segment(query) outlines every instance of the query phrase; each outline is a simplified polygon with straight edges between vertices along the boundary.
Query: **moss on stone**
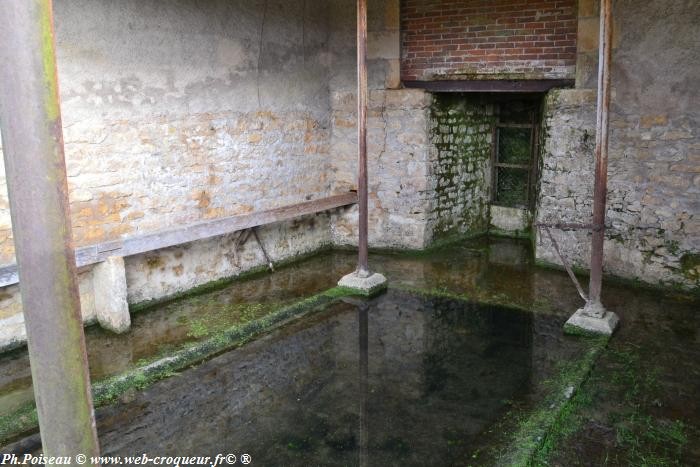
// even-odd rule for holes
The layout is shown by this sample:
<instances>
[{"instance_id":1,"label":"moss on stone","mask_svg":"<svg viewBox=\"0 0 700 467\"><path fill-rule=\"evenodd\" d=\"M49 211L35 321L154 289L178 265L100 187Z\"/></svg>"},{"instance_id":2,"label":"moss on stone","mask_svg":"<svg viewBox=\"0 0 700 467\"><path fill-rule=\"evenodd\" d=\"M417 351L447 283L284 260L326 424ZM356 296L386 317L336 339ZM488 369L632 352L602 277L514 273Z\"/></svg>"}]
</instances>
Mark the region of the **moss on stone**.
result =
<instances>
[{"instance_id":1,"label":"moss on stone","mask_svg":"<svg viewBox=\"0 0 700 467\"><path fill-rule=\"evenodd\" d=\"M488 232L489 236L501 237L506 238L527 239L529 240L533 238L532 231L531 229L517 230L511 231L507 231L495 228L490 228Z\"/></svg>"},{"instance_id":2,"label":"moss on stone","mask_svg":"<svg viewBox=\"0 0 700 467\"><path fill-rule=\"evenodd\" d=\"M574 396L588 377L596 361L607 345L610 337L604 336L597 336L588 340L588 350L578 359L562 365L557 375L548 382L548 395L532 410L520 416L520 423L511 436L499 460L499 465L520 466L546 465L546 459L554 446L571 428L569 420L571 413L575 411L580 400Z\"/></svg>"},{"instance_id":3,"label":"moss on stone","mask_svg":"<svg viewBox=\"0 0 700 467\"><path fill-rule=\"evenodd\" d=\"M682 465L682 453L688 441L688 428L682 420L668 419L658 414L656 404L661 386L659 368L650 359L641 357L636 346L623 343L621 347L607 349L604 359L609 361L603 369L594 371L591 376L574 396L558 422L559 429L553 431L532 461L531 465L567 465L567 459L576 459L580 453L570 447L569 441L577 439L584 428L592 422L603 425L613 433L616 443L605 455L612 465L632 465L659 466ZM618 401L614 408L600 399L603 394Z\"/></svg>"},{"instance_id":4,"label":"moss on stone","mask_svg":"<svg viewBox=\"0 0 700 467\"><path fill-rule=\"evenodd\" d=\"M409 292L427 298L442 298L475 304L495 306L508 308L518 312L547 314L552 313L553 309L550 303L544 299L529 302L528 304L518 302L505 294L497 293L476 293L472 295L464 293L455 293L443 288L437 288L427 289L399 284L388 287L393 290L399 290Z\"/></svg>"},{"instance_id":5,"label":"moss on stone","mask_svg":"<svg viewBox=\"0 0 700 467\"><path fill-rule=\"evenodd\" d=\"M686 253L682 255L680 260L681 270L684 276L689 279L697 281L700 280L700 253Z\"/></svg>"},{"instance_id":6,"label":"moss on stone","mask_svg":"<svg viewBox=\"0 0 700 467\"><path fill-rule=\"evenodd\" d=\"M191 344L167 356L156 357L153 361L141 360L138 367L124 373L93 384L93 399L96 408L116 402L127 391L144 389L156 382L174 375L181 371L242 345L262 335L291 320L325 309L325 306L341 298L358 295L357 290L335 287L285 307L280 308L258 319L236 325L224 330L213 333L205 340ZM39 427L34 403L30 403L11 413L0 417L0 447L34 431Z\"/></svg>"},{"instance_id":7,"label":"moss on stone","mask_svg":"<svg viewBox=\"0 0 700 467\"><path fill-rule=\"evenodd\" d=\"M564 334L573 336L588 337L592 338L601 335L597 333L566 323L563 327Z\"/></svg>"},{"instance_id":8,"label":"moss on stone","mask_svg":"<svg viewBox=\"0 0 700 467\"><path fill-rule=\"evenodd\" d=\"M220 290L227 287L236 282L258 278L266 275L271 274L267 265L260 265L236 275L214 280L194 287L187 290L164 297L134 304L130 304L129 309L130 313L136 313L149 310L181 299L193 297ZM331 250L331 246L327 245L308 253L303 253L285 259L275 263L276 269L280 269L310 258L317 256Z\"/></svg>"},{"instance_id":9,"label":"moss on stone","mask_svg":"<svg viewBox=\"0 0 700 467\"><path fill-rule=\"evenodd\" d=\"M25 435L28 435L37 430L38 424L38 419L36 409L34 403L28 403L11 413L0 416L0 447L10 442L20 438Z\"/></svg>"},{"instance_id":10,"label":"moss on stone","mask_svg":"<svg viewBox=\"0 0 700 467\"><path fill-rule=\"evenodd\" d=\"M491 127L494 117L489 113L487 103L482 99L467 96L463 94L439 94L434 97L430 116L432 124L430 132L432 145L438 150L437 159L433 161L436 180L435 195L438 205L434 213L433 235L437 238L450 237L466 231L484 231L488 229L488 191L487 187L490 177L482 175L484 165L491 155ZM452 214L453 206L464 204L456 219ZM439 206L442 198L449 199L448 206ZM480 130L483 125L490 127L487 131ZM470 201L463 203L466 195Z\"/></svg>"}]
</instances>

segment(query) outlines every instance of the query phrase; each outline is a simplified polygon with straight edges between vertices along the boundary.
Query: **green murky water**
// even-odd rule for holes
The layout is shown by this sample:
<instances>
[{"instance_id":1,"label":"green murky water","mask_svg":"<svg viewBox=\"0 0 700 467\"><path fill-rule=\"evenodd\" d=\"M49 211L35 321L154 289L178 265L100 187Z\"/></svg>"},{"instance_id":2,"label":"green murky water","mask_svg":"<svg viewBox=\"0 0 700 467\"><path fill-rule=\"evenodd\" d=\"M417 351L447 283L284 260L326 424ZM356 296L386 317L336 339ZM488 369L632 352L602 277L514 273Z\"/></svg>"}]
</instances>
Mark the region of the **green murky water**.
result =
<instances>
[{"instance_id":1,"label":"green murky water","mask_svg":"<svg viewBox=\"0 0 700 467\"><path fill-rule=\"evenodd\" d=\"M355 303L337 305L208 362L99 411L102 444L107 452L132 453L147 426L153 437L141 447L155 453L184 448L254 450L271 465L355 465L365 452L370 465L489 465L493 460L479 454L498 441L504 413L536 403L545 384L578 349L577 339L562 336L561 325L581 303L566 274L533 266L527 242L480 238L422 255L371 255L371 266L388 277L393 285L469 296L472 300L533 309L535 313L522 314L504 306L465 309L463 303L436 302L396 290L373 302L367 315L366 378L361 375L361 311ZM654 453L660 465L692 464L700 459L699 413L696 394L700 391L700 318L697 300L606 282L602 301L622 318L622 326L581 394L593 394L581 407L559 447L550 452L554 465L629 465ZM118 337L93 327L86 332L93 379L116 374L213 334L232 325L258 318L284 305L332 287L337 279L354 268L354 253L328 252L268 275L234 283L218 291L173 302L134 315L132 332ZM0 415L31 400L31 380L24 350L0 356ZM171 422L193 416L197 426ZM142 412L155 417L133 422ZM657 437L644 438L650 427ZM187 411L177 415L180 402Z\"/></svg>"},{"instance_id":2,"label":"green murky water","mask_svg":"<svg viewBox=\"0 0 700 467\"><path fill-rule=\"evenodd\" d=\"M120 406L107 408L98 421L102 447L109 453L125 455L130 452L185 452L209 455L221 452L248 452L258 465L357 465L361 456L367 457L367 465L450 465L471 459L471 454L480 443L480 435L514 404L531 393L546 350L532 340L538 331L532 314L502 307L480 306L443 298L427 298L407 292L393 290L369 302L351 300L338 303L237 350L226 353L182 374L187 377L165 380ZM565 344L546 347L563 358L573 356L580 347L574 339ZM130 413L128 421L121 419L123 413Z\"/></svg>"}]
</instances>

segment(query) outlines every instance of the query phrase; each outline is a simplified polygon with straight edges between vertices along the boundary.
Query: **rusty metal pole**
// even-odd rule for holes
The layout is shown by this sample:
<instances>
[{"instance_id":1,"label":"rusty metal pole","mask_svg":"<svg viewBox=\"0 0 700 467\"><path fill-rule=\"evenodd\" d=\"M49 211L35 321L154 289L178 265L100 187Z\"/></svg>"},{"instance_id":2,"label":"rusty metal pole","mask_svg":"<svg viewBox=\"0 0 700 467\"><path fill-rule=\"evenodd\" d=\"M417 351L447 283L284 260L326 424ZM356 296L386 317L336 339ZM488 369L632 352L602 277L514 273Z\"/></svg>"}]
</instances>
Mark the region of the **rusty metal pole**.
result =
<instances>
[{"instance_id":1,"label":"rusty metal pole","mask_svg":"<svg viewBox=\"0 0 700 467\"><path fill-rule=\"evenodd\" d=\"M90 458L99 452L96 432L78 290L74 253L72 244L61 119L56 68L52 0L1 0L0 5L0 114L6 174L15 244L19 269L21 293L27 333L31 370L44 454L48 456L74 456L81 454L88 456L86 465L93 465Z\"/></svg>"},{"instance_id":2,"label":"rusty metal pole","mask_svg":"<svg viewBox=\"0 0 700 467\"><path fill-rule=\"evenodd\" d=\"M366 295L371 295L386 288L386 279L382 274L370 272L368 262L368 181L367 158L367 119L368 97L367 46L367 0L357 0L357 117L358 139L358 202L359 208L358 231L358 266L354 272L343 277L338 284L343 287L355 289Z\"/></svg>"},{"instance_id":3,"label":"rusty metal pole","mask_svg":"<svg viewBox=\"0 0 700 467\"><path fill-rule=\"evenodd\" d=\"M605 234L606 202L607 189L609 118L611 78L610 67L612 43L612 0L601 0L600 23L598 87L597 106L597 119L595 161L595 178L593 208L593 223L594 227L592 235L589 295L589 303L587 307L590 314L602 317L604 310L600 300L601 296L604 242Z\"/></svg>"},{"instance_id":4,"label":"rusty metal pole","mask_svg":"<svg viewBox=\"0 0 700 467\"><path fill-rule=\"evenodd\" d=\"M579 328L591 332L605 334L613 334L620 320L615 313L606 310L601 302L602 273L604 249L608 161L609 116L611 97L611 74L610 69L612 50L612 0L600 0L599 70L598 75L597 120L595 159L595 171L593 213L593 231L592 235L589 295L585 306L579 310L566 322L565 331L570 327Z\"/></svg>"},{"instance_id":5,"label":"rusty metal pole","mask_svg":"<svg viewBox=\"0 0 700 467\"><path fill-rule=\"evenodd\" d=\"M357 274L361 277L370 276L368 262L368 186L367 163L367 118L368 96L367 49L367 0L358 0L357 5L357 76L358 86L357 91L358 161L358 194L359 216L358 224L359 234L358 246L359 252Z\"/></svg>"}]
</instances>

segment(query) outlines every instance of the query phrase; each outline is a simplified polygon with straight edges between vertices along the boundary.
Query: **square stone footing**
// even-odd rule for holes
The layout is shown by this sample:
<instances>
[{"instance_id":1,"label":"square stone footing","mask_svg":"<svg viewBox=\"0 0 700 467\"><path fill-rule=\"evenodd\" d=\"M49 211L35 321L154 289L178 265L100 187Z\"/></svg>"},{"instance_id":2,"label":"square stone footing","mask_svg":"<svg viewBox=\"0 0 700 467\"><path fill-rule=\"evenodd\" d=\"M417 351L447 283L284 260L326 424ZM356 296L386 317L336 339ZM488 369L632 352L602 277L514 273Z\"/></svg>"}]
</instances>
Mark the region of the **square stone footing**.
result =
<instances>
[{"instance_id":1,"label":"square stone footing","mask_svg":"<svg viewBox=\"0 0 700 467\"><path fill-rule=\"evenodd\" d=\"M130 314L127 299L127 287L124 258L120 257L110 256L103 262L96 265L93 270L93 280L94 300L97 320L103 328L116 333L124 333L130 329Z\"/></svg>"},{"instance_id":2,"label":"square stone footing","mask_svg":"<svg viewBox=\"0 0 700 467\"><path fill-rule=\"evenodd\" d=\"M345 276L338 282L338 286L353 289L362 295L369 296L373 295L387 288L387 279L382 274L374 273L366 277L362 277L356 272L354 272Z\"/></svg>"},{"instance_id":3,"label":"square stone footing","mask_svg":"<svg viewBox=\"0 0 700 467\"><path fill-rule=\"evenodd\" d=\"M565 324L564 331L567 334L595 334L612 335L619 324L619 317L614 313L606 310L600 318L592 316L586 313L583 307L574 313Z\"/></svg>"}]
</instances>

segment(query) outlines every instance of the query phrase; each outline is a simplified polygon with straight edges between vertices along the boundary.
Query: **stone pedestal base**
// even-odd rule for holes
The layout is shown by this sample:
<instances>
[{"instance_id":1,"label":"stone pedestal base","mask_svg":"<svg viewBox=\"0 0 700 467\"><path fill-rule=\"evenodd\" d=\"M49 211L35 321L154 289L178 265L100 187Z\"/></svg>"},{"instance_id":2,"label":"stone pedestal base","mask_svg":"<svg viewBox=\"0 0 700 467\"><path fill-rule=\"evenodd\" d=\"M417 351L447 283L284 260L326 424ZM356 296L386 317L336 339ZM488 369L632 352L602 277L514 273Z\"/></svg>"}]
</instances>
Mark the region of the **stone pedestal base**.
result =
<instances>
[{"instance_id":1,"label":"stone pedestal base","mask_svg":"<svg viewBox=\"0 0 700 467\"><path fill-rule=\"evenodd\" d=\"M354 272L343 277L338 283L339 286L356 290L363 295L373 295L387 288L387 279L382 274L376 273L370 275L366 277L363 277L356 272Z\"/></svg>"},{"instance_id":2,"label":"stone pedestal base","mask_svg":"<svg viewBox=\"0 0 700 467\"><path fill-rule=\"evenodd\" d=\"M569 318L564 327L564 332L568 334L595 334L612 335L619 324L619 317L614 313L606 310L599 304L588 305L578 310Z\"/></svg>"}]
</instances>

